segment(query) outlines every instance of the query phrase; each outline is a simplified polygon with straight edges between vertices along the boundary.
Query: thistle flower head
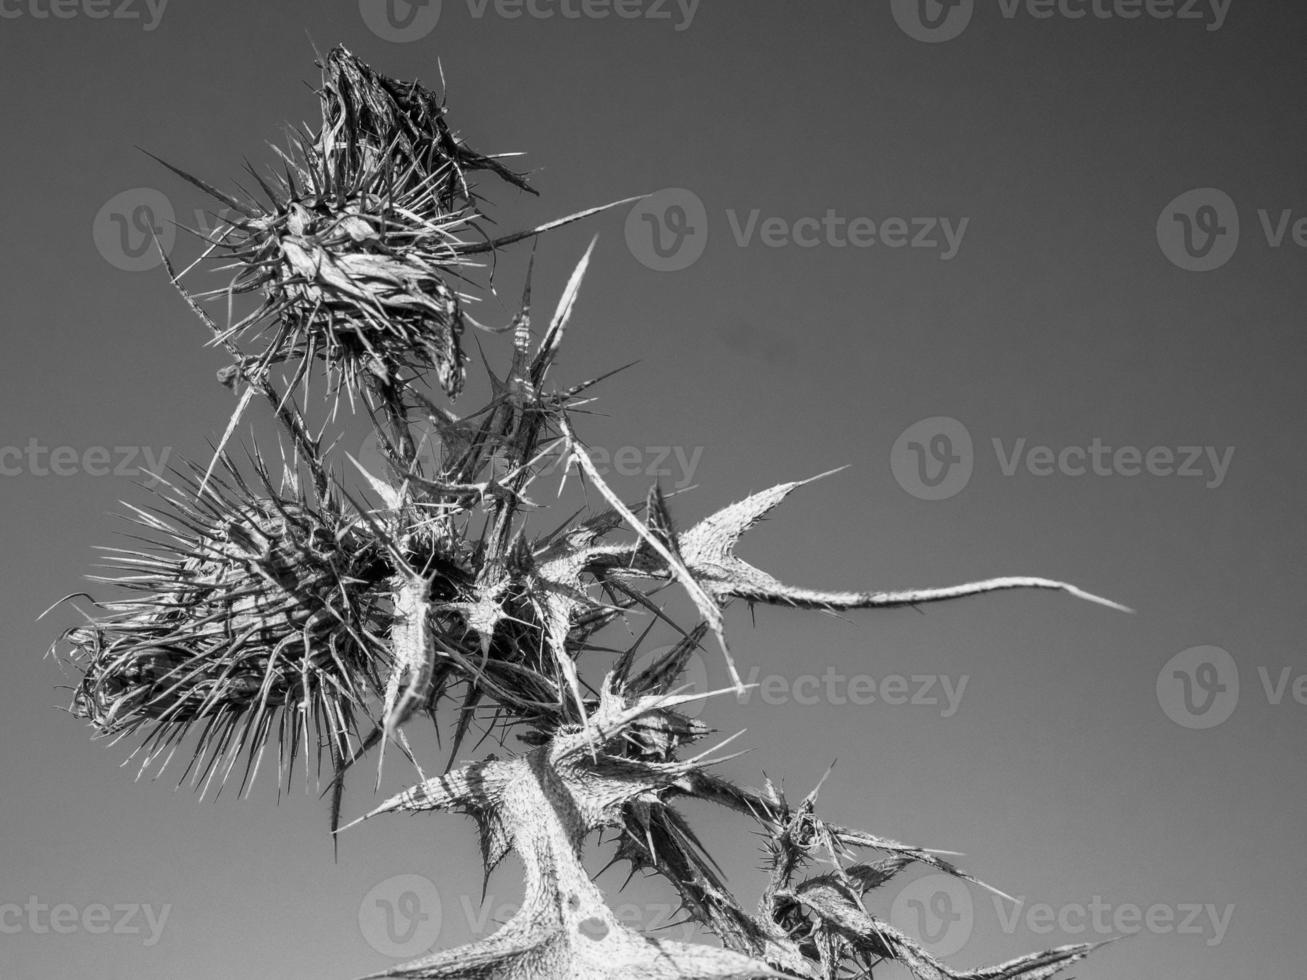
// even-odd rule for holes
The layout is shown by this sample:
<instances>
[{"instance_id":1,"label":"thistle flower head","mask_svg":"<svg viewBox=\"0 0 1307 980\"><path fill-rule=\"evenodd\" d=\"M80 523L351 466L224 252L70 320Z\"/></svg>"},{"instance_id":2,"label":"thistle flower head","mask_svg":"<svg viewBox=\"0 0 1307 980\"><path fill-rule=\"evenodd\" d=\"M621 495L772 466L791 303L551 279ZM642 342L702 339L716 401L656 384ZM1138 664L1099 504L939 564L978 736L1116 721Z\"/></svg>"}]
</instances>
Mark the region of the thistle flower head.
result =
<instances>
[{"instance_id":1,"label":"thistle flower head","mask_svg":"<svg viewBox=\"0 0 1307 980\"><path fill-rule=\"evenodd\" d=\"M243 753L246 780L253 780L267 743L279 742L279 768L293 761L297 749L344 753L375 691L379 666L386 661L384 596L374 588L385 567L375 543L360 534L355 523L300 494L274 488L265 478L256 489L243 479L229 459L225 471L198 494L199 474L179 475L167 487L156 512L135 508L135 520L152 538L143 549L105 548L113 574L99 580L126 588L130 597L101 604L104 616L68 631L64 637L81 675L71 708L104 735L118 738L141 734L142 772L161 757L164 765L187 732L199 732L187 772L205 781L222 771L224 780Z\"/></svg>"},{"instance_id":2,"label":"thistle flower head","mask_svg":"<svg viewBox=\"0 0 1307 980\"><path fill-rule=\"evenodd\" d=\"M280 364L292 363L300 377L316 362L325 366L332 388L353 390L369 378L388 384L405 375L433 373L440 388L452 398L462 390L466 361L461 339L467 322L463 306L472 298L459 289L477 263L471 255L494 247L478 226L484 200L475 192L470 175L485 170L524 190L531 190L525 179L463 143L450 128L442 98L416 82L404 83L375 72L339 46L321 62L320 127L314 132L291 131L286 150L274 146L284 166L265 175L248 167L264 196L227 194L196 177L165 164L227 206L227 223L210 238L210 247L235 274L225 288L200 295L210 297L254 294L262 300L257 309L223 329L214 341L242 345L258 340L259 350L239 350L238 367L259 378Z\"/></svg>"}]
</instances>

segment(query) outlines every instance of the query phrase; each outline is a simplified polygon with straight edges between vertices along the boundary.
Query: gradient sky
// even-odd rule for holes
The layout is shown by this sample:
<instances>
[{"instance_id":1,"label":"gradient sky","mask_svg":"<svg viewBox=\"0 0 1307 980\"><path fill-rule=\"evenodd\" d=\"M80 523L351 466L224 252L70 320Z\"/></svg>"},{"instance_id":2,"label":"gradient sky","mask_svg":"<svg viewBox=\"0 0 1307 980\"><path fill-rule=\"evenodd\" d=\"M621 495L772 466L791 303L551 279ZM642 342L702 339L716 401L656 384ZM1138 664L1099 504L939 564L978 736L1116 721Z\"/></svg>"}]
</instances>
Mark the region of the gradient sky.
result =
<instances>
[{"instance_id":1,"label":"gradient sky","mask_svg":"<svg viewBox=\"0 0 1307 980\"><path fill-rule=\"evenodd\" d=\"M754 750L726 768L744 783L769 775L800 796L838 759L821 797L826 815L897 839L965 853L964 867L1026 903L998 908L983 889L941 895L919 870L872 901L872 911L948 909L967 930L950 963L974 967L1046 945L1111 937L1137 906L1154 924L1078 968L1084 979L1301 977L1304 839L1304 645L1304 305L1304 141L1307 7L1245 0L1192 6L1209 19L1035 16L1009 0L976 0L950 13L962 33L934 44L912 36L913 3L716 0L657 19L503 17L496 7L445 0L436 28L417 40L386 39L372 0L193 3L126 4L123 17L94 18L95 0L71 0L61 20L44 0L2 0L3 152L3 469L6 652L0 673L0 980L92 976L113 980L353 977L388 965L375 904L428 894L393 876L417 873L437 883L441 946L484 932L473 830L458 817L377 820L349 832L333 865L325 808L312 792L278 796L265 778L248 801L198 802L171 777L134 784L122 756L62 712L65 679L42 651L77 615L67 607L35 623L50 601L81 588L98 544L116 544L118 500L144 501L125 469L145 452L202 458L233 406L212 372L223 363L157 268L135 273L111 234L116 195L147 187L187 224L205 201L137 150L138 145L224 185L291 122L315 117L313 47L341 42L388 74L436 83L443 65L454 124L481 151L526 151L540 199L488 187L506 229L634 194L681 187L703 203L703 255L680 272L649 269L648 223L621 210L544 239L537 254L537 296L555 296L592 233L601 237L557 379L567 384L636 358L581 426L597 448L636 447L650 471L661 446L680 448L701 488L674 501L684 523L770 483L852 466L793 497L744 547L749 559L796 584L882 589L1024 572L1065 578L1137 608L1131 616L1050 593L1009 594L922 610L832 617L767 609L729 613L737 658L769 683L747 705L720 698L702 716ZM966 232L951 259L934 247L799 245L829 212L838 220L947 220ZM1102 456L1104 475L1041 465L1095 444L1184 460L1191 445L1229 465L1197 476L1131 473L1131 454ZM756 839L731 817L692 808L749 902L761 888ZM894 697L885 677L932 676L936 703L849 703L850 682L811 683L829 672ZM966 486L937 501L912 478L920 455L957 455L973 469ZM671 891L609 870L600 884L655 926ZM1221 223L1210 272L1175 251L1185 219L1207 228ZM157 938L143 915L98 936L94 905L168 908ZM490 882L492 916L520 894L511 861ZM1180 673L1226 700L1186 716ZM72 906L77 923L56 934L35 904ZM520 262L504 263L504 315L520 287ZM346 796L348 816L370 805L366 776ZM612 478L625 493L641 494L652 473ZM703 667L713 686L726 676L712 654ZM1004 468L1015 446L1040 451ZM941 696L967 681L953 712ZM756 210L758 236L736 240Z\"/></svg>"}]
</instances>

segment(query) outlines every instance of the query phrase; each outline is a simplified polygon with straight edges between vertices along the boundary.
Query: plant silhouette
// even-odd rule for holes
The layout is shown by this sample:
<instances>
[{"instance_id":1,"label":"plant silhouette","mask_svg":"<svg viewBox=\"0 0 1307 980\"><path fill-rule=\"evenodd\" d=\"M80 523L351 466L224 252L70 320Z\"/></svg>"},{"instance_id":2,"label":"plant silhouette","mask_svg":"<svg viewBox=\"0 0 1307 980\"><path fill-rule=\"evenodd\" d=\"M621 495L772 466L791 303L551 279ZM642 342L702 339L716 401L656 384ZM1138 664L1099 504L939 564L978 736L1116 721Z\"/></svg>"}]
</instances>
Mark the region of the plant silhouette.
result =
<instances>
[{"instance_id":1,"label":"plant silhouette","mask_svg":"<svg viewBox=\"0 0 1307 980\"><path fill-rule=\"evenodd\" d=\"M483 325L470 312L498 250L604 209L593 209L515 234L492 236L476 178L489 177L529 192L527 180L455 136L442 97L421 85L386 78L338 46L321 60L320 127L292 131L274 169L248 171L260 194L227 192L173 167L227 210L194 266L168 274L231 363L218 373L237 405L212 461L168 476L153 506L132 509L150 544L109 550L124 597L104 601L57 646L79 673L72 709L103 736L134 741L143 773L184 757L183 778L204 789L236 779L244 792L273 755L280 783L329 762L332 830L337 830L346 780L366 755L398 751L418 765L405 731L420 723L452 725L451 765L480 711L504 744L515 735L521 751L464 765L420 782L368 814L451 810L474 819L487 876L511 849L525 864L527 894L519 912L490 937L393 967L378 976L507 980L633 980L637 978L868 977L882 962L897 961L919 978L1046 979L1087 955L1091 945L1070 945L973 972L950 968L867 909L875 891L915 864L974 881L935 853L830 822L818 814L816 790L795 804L769 784L751 791L718 774L720 748L686 755L710 730L677 709L698 697L678 691L685 664L705 642L720 648L736 690L740 685L721 610L733 601L831 611L911 606L1010 589L1050 589L1116 606L1065 583L1034 577L1004 577L953 587L884 591L826 591L786 584L736 556L741 535L809 480L778 484L680 529L657 485L642 502L623 502L591 461L573 418L600 379L560 388L549 382L594 246L584 254L547 322L534 322L529 269L520 312L507 326ZM588 834L616 830L619 861L665 878L677 890L685 915L720 938L721 948L652 938L619 924L580 861ZM690 798L711 802L762 833L768 876L759 907L749 912L737 901L677 804ZM544 474L563 471L598 491L603 508L573 514L548 533L532 533L525 518L544 509L530 496ZM468 373L467 330L507 334L512 354L502 376L485 364L490 401L465 416L452 410ZM255 448L238 462L226 445L254 401L265 402L285 434L277 461ZM679 640L637 673L634 667L648 628L623 650L608 646L609 628L642 617L674 628ZM386 471L371 470L332 447L342 409L367 416ZM669 586L688 594L699 621L681 626L659 602ZM226 270L225 286L195 293L184 284L195 267ZM577 659L608 657L602 681L586 681ZM437 432L434 450L416 433Z\"/></svg>"}]
</instances>

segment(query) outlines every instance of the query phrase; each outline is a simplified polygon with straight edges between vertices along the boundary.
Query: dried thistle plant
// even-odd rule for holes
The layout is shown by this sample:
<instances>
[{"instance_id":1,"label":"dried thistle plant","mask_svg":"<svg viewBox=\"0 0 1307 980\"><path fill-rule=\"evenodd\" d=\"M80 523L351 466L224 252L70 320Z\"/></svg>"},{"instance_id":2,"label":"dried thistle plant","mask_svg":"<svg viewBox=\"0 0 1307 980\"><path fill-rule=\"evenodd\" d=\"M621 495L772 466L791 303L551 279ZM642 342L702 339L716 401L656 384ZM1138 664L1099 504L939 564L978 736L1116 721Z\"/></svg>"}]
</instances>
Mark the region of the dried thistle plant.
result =
<instances>
[{"instance_id":1,"label":"dried thistle plant","mask_svg":"<svg viewBox=\"0 0 1307 980\"><path fill-rule=\"evenodd\" d=\"M1051 589L1116 606L1064 583L1033 577L1000 578L941 589L835 593L787 585L735 555L741 535L808 480L761 491L680 531L656 485L642 504L623 503L594 467L572 423L595 380L563 389L547 383L591 255L584 255L542 331L532 321L529 274L504 376L488 371L490 402L464 417L451 410L465 376L464 329L490 330L468 314L494 250L603 209L594 209L518 234L491 238L473 178L483 173L528 190L525 179L455 137L442 99L419 84L387 79L338 47L321 60L321 127L292 133L275 175L249 171L264 195L228 194L177 170L227 207L227 223L206 240L202 261L230 275L225 288L192 292L169 264L171 279L232 361L218 376L240 396L213 461L166 481L156 508L132 508L150 543L108 553L126 597L102 602L55 645L80 673L71 708L102 736L134 741L143 771L164 768L179 750L190 757L181 777L206 788L239 773L245 790L273 745L281 782L289 782L301 752L307 772L329 759L334 834L347 776L362 757L393 742L417 766L405 729L442 719L441 701L454 700L452 764L479 708L502 741L516 735L523 751L466 765L421 782L366 815L445 809L474 818L487 876L511 849L527 869L522 909L490 938L394 967L379 976L505 980L633 980L637 978L870 977L879 964L894 960L921 978L1048 979L1089 953L1091 945L1066 946L974 972L948 968L868 909L874 891L914 864L974 880L934 853L829 822L816 813L816 790L794 805L772 786L749 791L714 773L721 752L685 753L710 730L677 709L693 698L677 688L689 658L712 633L739 688L721 612L732 600L822 610L910 606L1008 589ZM586 837L604 829L618 833L617 859L671 882L688 917L719 937L722 948L653 939L619 924L580 862ZM762 832L770 877L753 912L738 903L676 803L686 798L714 802ZM561 463L598 491L607 509L574 515L548 534L529 533L533 486ZM276 475L258 450L238 464L225 445L253 398L264 398L289 439ZM371 473L325 444L344 397L375 427L388 472ZM638 673L634 668L643 637L614 653L605 630L641 616L673 625L682 639ZM669 585L687 592L701 620L687 627L674 623L658 599ZM611 660L602 682L588 685L576 662L585 653ZM351 498L342 477L350 466L362 471L372 504ZM439 453L423 453L415 433L424 424L440 433ZM241 317L232 312L247 292L258 304ZM228 321L219 324L205 304L225 304Z\"/></svg>"}]
</instances>

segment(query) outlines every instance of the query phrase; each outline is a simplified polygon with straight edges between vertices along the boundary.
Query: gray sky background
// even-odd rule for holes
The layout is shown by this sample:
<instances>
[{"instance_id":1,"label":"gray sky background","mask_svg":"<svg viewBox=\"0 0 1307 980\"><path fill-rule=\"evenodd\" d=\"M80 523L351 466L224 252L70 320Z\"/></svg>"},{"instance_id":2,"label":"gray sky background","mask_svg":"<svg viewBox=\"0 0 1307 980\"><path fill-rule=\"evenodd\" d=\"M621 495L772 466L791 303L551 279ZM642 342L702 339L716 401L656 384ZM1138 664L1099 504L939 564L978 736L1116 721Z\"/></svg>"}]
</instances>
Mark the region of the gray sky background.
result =
<instances>
[{"instance_id":1,"label":"gray sky background","mask_svg":"<svg viewBox=\"0 0 1307 980\"><path fill-rule=\"evenodd\" d=\"M744 783L769 775L800 796L838 759L821 799L826 815L894 838L965 853L964 867L1026 903L1015 911L977 888L955 895L908 875L895 923L953 941L950 963L974 967L1048 945L1139 932L1075 970L1077 977L1287 978L1302 975L1303 841L1304 637L1303 397L1307 238L1303 150L1307 8L1236 0L1205 20L1113 17L1036 17L1010 0L980 0L951 12L952 40L920 41L912 3L713 1L657 19L503 17L502 8L445 0L437 26L420 39L386 39L377 4L176 0L153 13L139 0L104 20L73 0L69 18L41 17L51 0L0 0L3 160L2 424L6 650L0 676L0 980L351 977L386 967L386 944L410 927L447 946L484 931L472 825L458 817L376 820L349 832L333 865L325 806L310 792L278 796L265 773L249 801L198 802L171 777L134 784L122 756L62 713L64 676L41 654L74 612L33 620L55 598L81 588L98 544L117 544L119 498L144 502L129 476L98 472L133 467L149 453L202 458L233 407L212 372L223 363L157 268L133 273L103 209L125 190L153 188L188 225L204 200L136 150L138 144L223 186L291 122L315 117L313 48L342 42L387 74L436 83L443 64L454 125L481 151L526 151L540 199L485 186L506 229L633 194L681 188L661 205L703 202L684 244L703 254L679 272L652 269L650 223L624 209L542 240L535 291L549 307L592 233L601 237L557 380L569 384L635 358L581 425L595 447L640 449L620 489L641 494L664 446L683 451L662 482L700 485L674 503L686 523L755 489L851 463L851 469L797 493L745 546L747 558L794 583L861 589L940 584L1014 572L1062 577L1136 607L1133 617L1054 594L1010 594L927 609L836 618L766 609L729 613L737 658L769 683L747 705L720 698L702 716L755 750L726 769ZM762 885L756 839L724 814L693 810L749 902ZM600 882L655 927L672 892L612 870ZM894 218L966 228L958 246L892 247ZM855 690L895 695L885 677L930 675L934 704L847 703ZM1134 473L1129 452L1079 476L1074 449L1095 444L1152 452L1153 472ZM86 910L132 904L168 915L156 938L143 913L100 936ZM873 219L876 244L838 247L811 221ZM511 861L490 882L492 916L519 897ZM428 902L387 936L376 901ZM501 266L502 320L520 290L520 260ZM1181 461L1200 448L1199 476L1163 473L1168 448ZM364 776L345 799L350 817L371 805ZM35 903L76 909L58 934ZM440 902L400 881L409 872L435 881ZM901 887L889 886L871 909L886 918ZM723 663L707 656L709 683L723 683ZM395 764L383 790L409 781ZM736 234L757 210L757 236Z\"/></svg>"}]
</instances>

